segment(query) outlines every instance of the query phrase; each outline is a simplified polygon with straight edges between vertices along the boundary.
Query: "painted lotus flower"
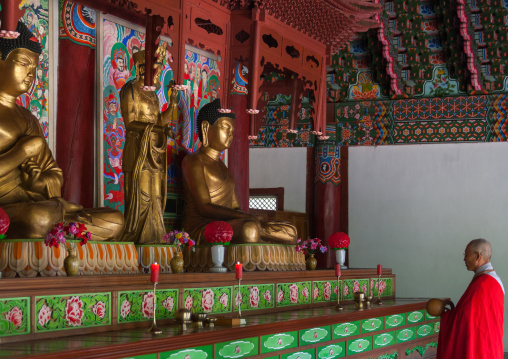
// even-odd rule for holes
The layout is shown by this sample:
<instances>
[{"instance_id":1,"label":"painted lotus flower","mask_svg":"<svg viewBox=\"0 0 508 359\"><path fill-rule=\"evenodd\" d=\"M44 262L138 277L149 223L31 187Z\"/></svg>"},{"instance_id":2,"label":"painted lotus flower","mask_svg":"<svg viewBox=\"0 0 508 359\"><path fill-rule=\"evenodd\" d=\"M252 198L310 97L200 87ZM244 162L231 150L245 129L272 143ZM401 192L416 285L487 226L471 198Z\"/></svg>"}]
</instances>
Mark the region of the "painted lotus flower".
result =
<instances>
[{"instance_id":1,"label":"painted lotus flower","mask_svg":"<svg viewBox=\"0 0 508 359\"><path fill-rule=\"evenodd\" d=\"M202 298L202 308L205 313L210 313L212 310L214 303L214 293L212 289L207 289L203 291Z\"/></svg>"},{"instance_id":2,"label":"painted lotus flower","mask_svg":"<svg viewBox=\"0 0 508 359\"><path fill-rule=\"evenodd\" d=\"M365 293L367 293L367 285L366 284L362 284L362 291Z\"/></svg>"},{"instance_id":3,"label":"painted lotus flower","mask_svg":"<svg viewBox=\"0 0 508 359\"><path fill-rule=\"evenodd\" d=\"M331 296L331 286L330 282L325 282L324 287L324 299L326 300L330 300Z\"/></svg>"},{"instance_id":4,"label":"painted lotus flower","mask_svg":"<svg viewBox=\"0 0 508 359\"><path fill-rule=\"evenodd\" d=\"M23 319L23 314L22 310L15 306L5 314L5 319L9 322L18 327L21 326Z\"/></svg>"},{"instance_id":5,"label":"painted lotus flower","mask_svg":"<svg viewBox=\"0 0 508 359\"><path fill-rule=\"evenodd\" d=\"M65 313L65 318L68 324L72 326L81 326L81 322L83 315L83 303L79 297L74 296L67 300L66 304Z\"/></svg>"},{"instance_id":6,"label":"painted lotus flower","mask_svg":"<svg viewBox=\"0 0 508 359\"><path fill-rule=\"evenodd\" d=\"M170 296L169 296L162 302L164 309L165 307L168 312L172 312L174 305L174 299Z\"/></svg>"},{"instance_id":7,"label":"painted lotus flower","mask_svg":"<svg viewBox=\"0 0 508 359\"><path fill-rule=\"evenodd\" d=\"M348 295L349 293L349 287L348 285L344 285L343 294L344 297Z\"/></svg>"},{"instance_id":8,"label":"painted lotus flower","mask_svg":"<svg viewBox=\"0 0 508 359\"><path fill-rule=\"evenodd\" d=\"M187 296L185 300L185 304L184 305L185 309L191 310L193 305L193 298L191 296Z\"/></svg>"},{"instance_id":9,"label":"painted lotus flower","mask_svg":"<svg viewBox=\"0 0 508 359\"><path fill-rule=\"evenodd\" d=\"M222 307L227 308L229 300L228 294L224 293L219 297L219 302L224 306Z\"/></svg>"},{"instance_id":10,"label":"painted lotus flower","mask_svg":"<svg viewBox=\"0 0 508 359\"><path fill-rule=\"evenodd\" d=\"M277 302L277 303L281 303L283 301L284 297L284 293L282 289L280 289L278 293Z\"/></svg>"},{"instance_id":11,"label":"painted lotus flower","mask_svg":"<svg viewBox=\"0 0 508 359\"><path fill-rule=\"evenodd\" d=\"M154 312L154 297L153 292L148 292L143 296L143 300L141 308L143 317L148 318L153 318Z\"/></svg>"},{"instance_id":12,"label":"painted lotus flower","mask_svg":"<svg viewBox=\"0 0 508 359\"><path fill-rule=\"evenodd\" d=\"M353 283L353 293L359 292L360 291L360 287L359 282L355 280Z\"/></svg>"},{"instance_id":13,"label":"painted lotus flower","mask_svg":"<svg viewBox=\"0 0 508 359\"><path fill-rule=\"evenodd\" d=\"M306 287L304 288L303 288L301 292L302 296L306 299L308 299L309 295L309 291L307 287Z\"/></svg>"},{"instance_id":14,"label":"painted lotus flower","mask_svg":"<svg viewBox=\"0 0 508 359\"><path fill-rule=\"evenodd\" d=\"M297 303L298 301L298 286L295 284L291 284L290 287L290 299L291 303Z\"/></svg>"},{"instance_id":15,"label":"painted lotus flower","mask_svg":"<svg viewBox=\"0 0 508 359\"><path fill-rule=\"evenodd\" d=\"M125 298L121 305L120 312L121 317L125 319L130 313L131 305L131 303L126 299Z\"/></svg>"},{"instance_id":16,"label":"painted lotus flower","mask_svg":"<svg viewBox=\"0 0 508 359\"><path fill-rule=\"evenodd\" d=\"M315 299L318 298L319 294L319 290L317 286L314 286L313 294L313 298Z\"/></svg>"},{"instance_id":17,"label":"painted lotus flower","mask_svg":"<svg viewBox=\"0 0 508 359\"><path fill-rule=\"evenodd\" d=\"M271 301L271 292L268 290L266 290L263 295L263 296L266 301L266 302L270 303Z\"/></svg>"},{"instance_id":18,"label":"painted lotus flower","mask_svg":"<svg viewBox=\"0 0 508 359\"><path fill-rule=\"evenodd\" d=\"M50 321L52 310L48 306L44 304L39 311L38 316L38 321L39 325L43 327Z\"/></svg>"},{"instance_id":19,"label":"painted lotus flower","mask_svg":"<svg viewBox=\"0 0 508 359\"><path fill-rule=\"evenodd\" d=\"M93 313L99 317L101 319L103 319L105 315L105 311L106 311L105 305L102 301L98 301L93 307L92 309Z\"/></svg>"},{"instance_id":20,"label":"painted lotus flower","mask_svg":"<svg viewBox=\"0 0 508 359\"><path fill-rule=\"evenodd\" d=\"M259 303L259 291L258 287L255 286L250 288L249 302L251 307L253 308L257 308Z\"/></svg>"},{"instance_id":21,"label":"painted lotus flower","mask_svg":"<svg viewBox=\"0 0 508 359\"><path fill-rule=\"evenodd\" d=\"M235 298L235 304L237 308L240 307L241 304L243 299L241 293L238 291Z\"/></svg>"}]
</instances>

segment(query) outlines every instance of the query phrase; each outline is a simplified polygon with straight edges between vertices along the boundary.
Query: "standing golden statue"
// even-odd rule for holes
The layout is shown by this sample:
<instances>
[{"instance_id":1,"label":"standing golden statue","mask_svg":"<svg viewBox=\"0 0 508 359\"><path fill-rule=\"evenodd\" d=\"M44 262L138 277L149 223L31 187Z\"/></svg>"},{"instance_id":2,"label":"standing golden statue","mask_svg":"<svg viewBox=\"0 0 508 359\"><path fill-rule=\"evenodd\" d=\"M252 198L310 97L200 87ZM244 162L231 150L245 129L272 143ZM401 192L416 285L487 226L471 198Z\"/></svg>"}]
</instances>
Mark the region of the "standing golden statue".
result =
<instances>
[{"instance_id":1,"label":"standing golden statue","mask_svg":"<svg viewBox=\"0 0 508 359\"><path fill-rule=\"evenodd\" d=\"M120 93L122 115L126 128L126 141L123 154L123 169L125 181L125 215L126 223L125 230L122 240L140 244L155 243L162 243L162 239L166 232L163 220L163 214L166 202L167 182L167 144L168 136L174 138L175 135L170 125L170 121L176 109L176 90L172 88L170 98L170 104L165 112L161 114L157 96L152 89L143 90L145 69L145 51L139 51L133 55L136 72L136 79L130 81L123 86Z\"/></svg>"},{"instance_id":2,"label":"standing golden statue","mask_svg":"<svg viewBox=\"0 0 508 359\"><path fill-rule=\"evenodd\" d=\"M213 221L220 220L228 222L233 228L233 234L232 244L266 243L295 244L297 231L294 225L286 222L265 222L253 215L243 212L240 207L235 192L233 179L224 163L220 160L220 154L232 144L235 115L220 108L220 98L202 107L198 114L197 121L198 132L202 145L199 150L186 156L182 163L182 171L184 183L184 194L185 204L183 226L193 239L199 244L204 242L203 232L207 224Z\"/></svg>"},{"instance_id":3,"label":"standing golden statue","mask_svg":"<svg viewBox=\"0 0 508 359\"><path fill-rule=\"evenodd\" d=\"M67 201L60 197L63 180L62 172L58 167L47 144L42 130L37 119L26 109L16 104L16 98L29 90L33 83L41 50L41 46L33 35L22 22L18 22L17 31L20 35L16 38L0 38L0 204L9 216L11 224L7 233L7 238L43 238L56 222L63 221L83 223L92 234L92 240L106 240L119 238L123 230L123 217L120 212L104 208L83 210L82 206Z\"/></svg>"}]
</instances>

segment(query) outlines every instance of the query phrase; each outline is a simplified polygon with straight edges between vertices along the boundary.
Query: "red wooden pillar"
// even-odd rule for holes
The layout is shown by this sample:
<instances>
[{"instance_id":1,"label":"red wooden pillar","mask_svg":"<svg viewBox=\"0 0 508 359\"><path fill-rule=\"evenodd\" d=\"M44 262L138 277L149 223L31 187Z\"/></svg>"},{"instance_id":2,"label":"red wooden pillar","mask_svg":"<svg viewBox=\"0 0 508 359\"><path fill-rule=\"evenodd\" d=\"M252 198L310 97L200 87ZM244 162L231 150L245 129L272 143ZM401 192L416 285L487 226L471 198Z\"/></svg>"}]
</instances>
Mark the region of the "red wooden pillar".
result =
<instances>
[{"instance_id":1,"label":"red wooden pillar","mask_svg":"<svg viewBox=\"0 0 508 359\"><path fill-rule=\"evenodd\" d=\"M322 239L326 245L328 238L332 233L340 231L348 233L348 183L347 179L348 155L348 146L339 147L323 145L318 145L316 148L315 162L316 166L315 173L314 199L313 220L313 236ZM327 253L316 256L318 260L318 267L325 268L332 268L335 264L335 252L330 249Z\"/></svg>"},{"instance_id":2,"label":"red wooden pillar","mask_svg":"<svg viewBox=\"0 0 508 359\"><path fill-rule=\"evenodd\" d=\"M94 122L95 60L95 49L75 44L68 40L60 40L59 45L57 122L56 127L56 151L55 156L58 166L63 170L64 182L62 190L62 195L65 199L82 205L86 208L94 207Z\"/></svg>"},{"instance_id":3,"label":"red wooden pillar","mask_svg":"<svg viewBox=\"0 0 508 359\"><path fill-rule=\"evenodd\" d=\"M249 132L249 116L247 112L246 113L248 96L233 94L230 97L230 102L232 109L236 116L233 142L230 147L228 153L228 167L230 172L233 176L235 183L235 188L239 203L241 207L244 211L248 212L249 208L249 142L248 138Z\"/></svg>"}]
</instances>

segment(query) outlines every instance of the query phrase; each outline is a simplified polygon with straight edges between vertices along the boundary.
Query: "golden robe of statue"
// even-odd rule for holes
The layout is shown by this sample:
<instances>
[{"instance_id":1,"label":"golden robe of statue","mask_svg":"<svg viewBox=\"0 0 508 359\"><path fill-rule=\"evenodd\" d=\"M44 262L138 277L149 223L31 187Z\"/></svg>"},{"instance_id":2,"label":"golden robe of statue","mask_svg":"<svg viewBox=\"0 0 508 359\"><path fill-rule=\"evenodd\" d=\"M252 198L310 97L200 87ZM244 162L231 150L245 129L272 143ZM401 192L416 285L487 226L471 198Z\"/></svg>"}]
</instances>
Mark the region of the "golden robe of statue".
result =
<instances>
[{"instance_id":1,"label":"golden robe of statue","mask_svg":"<svg viewBox=\"0 0 508 359\"><path fill-rule=\"evenodd\" d=\"M206 243L203 236L204 229L208 223L219 220L228 222L233 228L233 236L232 243L266 243L295 244L297 232L294 225L286 222L263 222L257 217L244 212L240 208L235 192L233 179L224 163L220 160L220 154L230 146L233 138L234 122L234 115L230 113L220 113L220 100L218 99L202 107L198 115L197 124L202 146L195 152L186 156L182 163L182 170L184 185L184 198L185 202L183 227L198 244Z\"/></svg>"},{"instance_id":2,"label":"golden robe of statue","mask_svg":"<svg viewBox=\"0 0 508 359\"><path fill-rule=\"evenodd\" d=\"M167 110L161 115L157 96L153 90L143 90L144 82L144 51L140 51L134 54L134 60L136 68L136 79L128 82L120 92L122 116L126 127L126 141L123 156L123 168L125 183L125 217L126 223L125 230L122 240L141 244L154 243L162 243L162 239L166 232L163 220L163 214L166 202L167 180L167 142L168 136L174 137L174 133L170 126L170 120L176 108L176 90L171 90L170 104Z\"/></svg>"},{"instance_id":3,"label":"golden robe of statue","mask_svg":"<svg viewBox=\"0 0 508 359\"><path fill-rule=\"evenodd\" d=\"M92 235L92 240L106 240L119 238L123 230L123 217L120 212L104 208L83 210L82 206L67 201L60 197L63 180L62 172L58 167L47 144L37 119L26 109L16 104L16 98L27 91L33 85L40 52L40 45L33 40L33 36L24 24L18 23L19 38L13 44L11 39L0 39L0 205L10 217L10 225L6 238L42 238L58 221L77 222L85 224Z\"/></svg>"}]
</instances>

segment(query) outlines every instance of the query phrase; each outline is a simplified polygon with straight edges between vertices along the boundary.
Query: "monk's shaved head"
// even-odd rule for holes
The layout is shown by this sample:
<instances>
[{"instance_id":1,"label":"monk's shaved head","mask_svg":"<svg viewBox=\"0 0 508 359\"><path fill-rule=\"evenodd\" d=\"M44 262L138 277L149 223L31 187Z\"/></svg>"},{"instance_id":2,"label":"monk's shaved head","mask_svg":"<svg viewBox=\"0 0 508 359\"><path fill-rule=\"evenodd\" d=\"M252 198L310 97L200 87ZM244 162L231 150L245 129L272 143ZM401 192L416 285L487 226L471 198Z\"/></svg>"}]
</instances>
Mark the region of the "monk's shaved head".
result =
<instances>
[{"instance_id":1,"label":"monk's shaved head","mask_svg":"<svg viewBox=\"0 0 508 359\"><path fill-rule=\"evenodd\" d=\"M492 249L490 243L486 240L482 238L478 238L480 239L475 239L471 241L468 245L469 249L474 252L478 252L487 262L490 261L492 253Z\"/></svg>"}]
</instances>

